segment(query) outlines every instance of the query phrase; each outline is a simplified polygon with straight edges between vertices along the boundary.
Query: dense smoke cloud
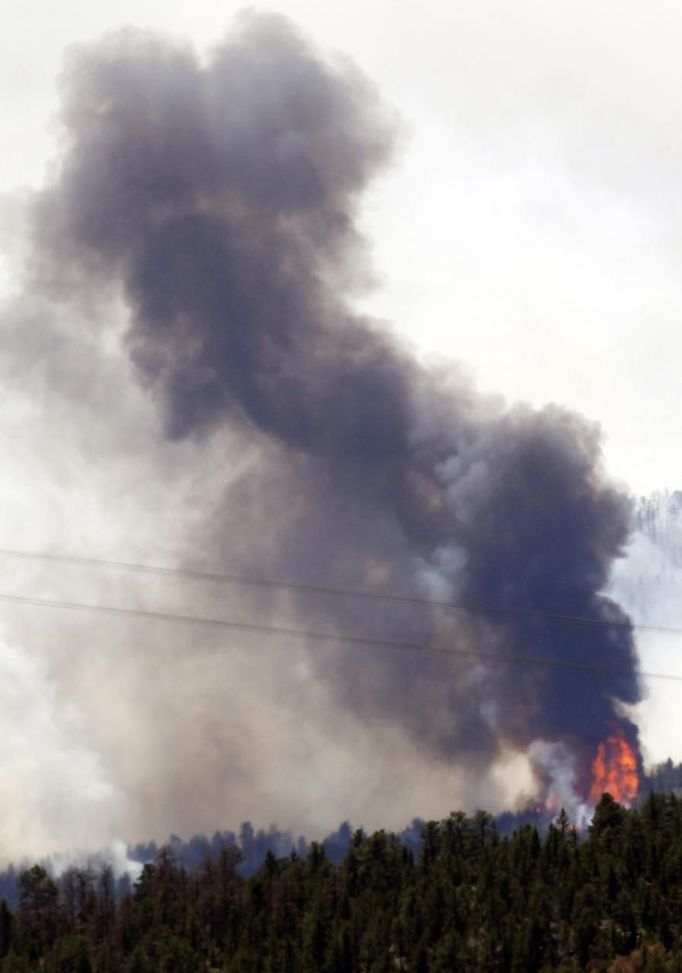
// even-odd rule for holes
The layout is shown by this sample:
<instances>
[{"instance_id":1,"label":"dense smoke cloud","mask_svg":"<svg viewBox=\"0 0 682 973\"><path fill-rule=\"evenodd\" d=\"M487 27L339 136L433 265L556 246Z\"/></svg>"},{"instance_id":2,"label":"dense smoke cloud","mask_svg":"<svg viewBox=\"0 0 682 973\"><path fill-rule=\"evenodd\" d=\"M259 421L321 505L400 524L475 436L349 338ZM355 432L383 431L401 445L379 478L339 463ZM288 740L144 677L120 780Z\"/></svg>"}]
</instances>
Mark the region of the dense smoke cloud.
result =
<instances>
[{"instance_id":1,"label":"dense smoke cloud","mask_svg":"<svg viewBox=\"0 0 682 973\"><path fill-rule=\"evenodd\" d=\"M64 79L64 151L51 183L32 205L31 293L53 301L123 301L126 319L124 344L139 382L163 419L159 436L205 454L206 514L189 518L180 555L185 564L380 592L395 591L439 600L456 599L522 612L528 608L624 622L623 612L602 593L628 534L628 503L602 476L598 428L559 407L510 409L478 396L458 369L420 365L381 325L354 313L349 298L369 281L366 248L355 225L360 194L391 155L394 126L369 83L343 60L325 61L281 18L247 15L204 64L190 51L152 35L127 31L72 54ZM222 605L270 621L434 646L447 653L308 644L297 664L312 666L312 685L323 685L340 713L404 733L426 762L467 767L483 778L506 748L526 752L534 740L563 743L576 757L581 791L596 744L617 720L625 726L621 707L639 701L635 653L629 628L584 626L515 614L482 614L301 593L294 599L250 593ZM210 803L219 771L252 785L257 773L246 738L235 739L222 767L210 739L196 739L196 800ZM504 663L508 654L614 667L614 675ZM119 664L150 677L155 664L130 651ZM500 663L446 652L480 650L499 652ZM153 766L148 779L173 796L162 766ZM102 326L100 310L89 320L85 346ZM173 685L166 669L155 691ZM220 721L219 692L210 703ZM174 664L188 667L178 647ZM257 666L251 644L246 666Z\"/></svg>"}]
</instances>

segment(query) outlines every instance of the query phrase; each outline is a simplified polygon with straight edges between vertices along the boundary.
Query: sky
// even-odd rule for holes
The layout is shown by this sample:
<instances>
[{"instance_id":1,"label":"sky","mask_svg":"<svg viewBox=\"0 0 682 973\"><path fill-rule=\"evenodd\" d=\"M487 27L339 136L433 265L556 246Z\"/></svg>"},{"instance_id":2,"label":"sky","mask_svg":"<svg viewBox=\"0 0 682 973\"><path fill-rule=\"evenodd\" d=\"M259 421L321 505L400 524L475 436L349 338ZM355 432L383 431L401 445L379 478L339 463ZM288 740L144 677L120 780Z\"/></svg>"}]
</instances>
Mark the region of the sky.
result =
<instances>
[{"instance_id":1,"label":"sky","mask_svg":"<svg viewBox=\"0 0 682 973\"><path fill-rule=\"evenodd\" d=\"M375 280L354 298L357 308L384 320L423 359L455 360L484 392L537 406L553 402L582 413L602 426L605 469L626 491L638 494L682 485L679 316L682 196L682 88L677 77L682 18L678 5L601 2L376 2L314 3L295 0L265 8L291 16L316 44L353 59L377 87L400 129L397 156L365 196L359 223L370 244ZM273 741L266 714L283 705L281 684L264 679L261 722L242 714L236 690L229 718L235 733L253 733L253 752L282 773L250 800L231 799L227 823L191 813L191 784L166 774L164 794L149 792L144 813L126 805L125 791L145 792L144 765L159 762L164 746L194 752L191 735L162 742L141 723L140 708L150 705L149 723L162 724L170 700L180 701L200 724L199 702L185 698L177 677L150 668L131 685L129 668L104 667L79 650L78 663L66 671L67 641L81 646L90 638L82 621L58 622L59 640L43 620L8 608L4 647L5 691L16 740L4 803L15 811L0 829L0 851L23 841L22 820L35 821L33 847L41 850L72 839L73 791L85 792L93 829L88 841L221 826L267 805L283 826L330 826L343 794L374 777L374 788L352 808L371 821L382 794L396 794L396 817L420 812L410 773L399 780L391 759L403 759L437 810L465 798L466 775L444 787L441 767L405 755L407 744L385 728L327 724L312 755L295 731L295 717L282 715L289 732ZM206 502L204 486L210 462L194 445L151 446L153 421L138 389L116 404L117 423L107 430L78 418L76 400L47 396L45 374L55 389L61 381L57 356L29 374L19 364L0 396L4 547L63 550L117 559L175 563L195 496ZM0 14L0 245L5 251L0 283L7 298L20 286L17 269L22 252L22 201L50 177L59 148L58 81L67 48L127 25L162 31L207 51L222 38L243 3L194 3L4 0ZM645 749L656 760L668 756L679 696L678 685L653 685L641 711ZM100 582L74 570L59 578L0 558L0 578L15 591L25 582L43 596L101 595ZM114 397L120 365L114 350L78 376L91 402ZM500 805L529 782L522 766L511 789L504 768L479 797ZM644 668L670 671L674 661L666 644L643 641ZM350 760L371 732L382 739L361 776ZM300 658L299 675L309 689L308 706L332 707ZM284 739L314 768L300 778L288 772ZM207 652L202 696L207 712L219 704ZM167 469L170 495L151 480L143 455L151 449L155 468ZM98 634L104 654L117 652L122 628ZM246 653L236 661L246 683L262 678ZM202 769L219 767L223 743L219 733ZM105 580L117 597L131 592L129 580ZM105 692L111 719L98 721L96 698ZM177 592L150 584L152 594L173 605ZM327 810L316 818L304 809L316 801ZM647 553L637 549L637 570L646 571ZM176 823L164 812L163 803L179 807ZM164 638L155 630L144 637L163 648ZM55 811L48 823L38 809L47 803ZM213 806L227 798L216 783ZM336 772L325 777L331 749ZM161 701L148 702L151 685Z\"/></svg>"}]
</instances>

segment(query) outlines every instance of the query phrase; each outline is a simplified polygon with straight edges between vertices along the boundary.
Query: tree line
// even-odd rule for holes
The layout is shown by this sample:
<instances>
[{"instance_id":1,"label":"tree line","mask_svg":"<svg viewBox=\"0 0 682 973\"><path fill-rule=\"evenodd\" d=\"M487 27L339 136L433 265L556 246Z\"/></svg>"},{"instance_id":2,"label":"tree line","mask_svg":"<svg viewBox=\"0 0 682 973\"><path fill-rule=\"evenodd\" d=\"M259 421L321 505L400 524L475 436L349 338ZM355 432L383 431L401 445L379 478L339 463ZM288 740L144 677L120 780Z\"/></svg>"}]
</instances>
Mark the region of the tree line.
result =
<instances>
[{"instance_id":1,"label":"tree line","mask_svg":"<svg viewBox=\"0 0 682 973\"><path fill-rule=\"evenodd\" d=\"M563 811L542 835L533 825L524 825L508 837L500 834L491 815L454 813L446 820L425 822L417 854L394 833L353 831L345 856L335 864L320 843L312 842L304 856L295 851L279 859L270 851L261 867L249 878L239 873L240 849L227 846L192 873L164 846L128 892L117 901L111 869L70 869L57 880L38 864L19 875L19 903L15 910L0 901L0 973L292 973L473 973L595 970L610 973L682 971L682 798L653 792L639 809L626 810L606 794L599 804L588 832L581 838Z\"/></svg>"}]
</instances>

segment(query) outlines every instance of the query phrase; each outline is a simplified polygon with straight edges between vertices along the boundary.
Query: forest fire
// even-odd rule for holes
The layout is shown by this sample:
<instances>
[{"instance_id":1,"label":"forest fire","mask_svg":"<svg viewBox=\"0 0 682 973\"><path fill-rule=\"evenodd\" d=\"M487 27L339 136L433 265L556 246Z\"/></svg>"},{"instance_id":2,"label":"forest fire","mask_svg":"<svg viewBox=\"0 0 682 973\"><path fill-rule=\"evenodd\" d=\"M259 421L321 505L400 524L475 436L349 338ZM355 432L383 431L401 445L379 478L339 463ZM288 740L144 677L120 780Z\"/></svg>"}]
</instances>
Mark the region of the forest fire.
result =
<instances>
[{"instance_id":1,"label":"forest fire","mask_svg":"<svg viewBox=\"0 0 682 973\"><path fill-rule=\"evenodd\" d=\"M592 784L590 795L591 802L596 804L605 792L610 793L615 800L627 806L631 805L639 791L638 761L635 751L622 734L614 733L600 743L592 767Z\"/></svg>"}]
</instances>

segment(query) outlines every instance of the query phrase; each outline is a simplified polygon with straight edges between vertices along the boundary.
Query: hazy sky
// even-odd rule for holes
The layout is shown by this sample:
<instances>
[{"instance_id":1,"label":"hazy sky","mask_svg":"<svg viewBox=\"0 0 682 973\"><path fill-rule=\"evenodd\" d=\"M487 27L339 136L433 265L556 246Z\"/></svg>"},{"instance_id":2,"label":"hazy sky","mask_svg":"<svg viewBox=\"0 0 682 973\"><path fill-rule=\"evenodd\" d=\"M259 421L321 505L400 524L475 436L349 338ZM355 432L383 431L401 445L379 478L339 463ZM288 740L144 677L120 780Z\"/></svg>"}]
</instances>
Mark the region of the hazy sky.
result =
<instances>
[{"instance_id":1,"label":"hazy sky","mask_svg":"<svg viewBox=\"0 0 682 973\"><path fill-rule=\"evenodd\" d=\"M675 3L514 0L328 3L293 1L266 5L293 18L317 44L349 55L376 84L401 121L401 146L392 168L371 186L361 224L372 244L376 281L357 304L393 325L419 354L462 361L482 390L536 405L554 402L576 409L603 426L606 467L626 488L638 493L682 485L679 318L682 298L678 261L682 254L682 85L678 79L682 13ZM20 839L25 820L35 821L31 848L42 850L73 838L71 793L88 781L86 800L99 826L86 836L91 843L118 834L137 839L168 829L232 825L262 804L294 826L328 822L360 780L349 756L371 734L378 741L365 771L376 790L354 806L368 818L395 793L395 816L422 811L417 796L443 812L466 795L466 779L443 784L442 771L380 727L326 725L312 758L296 732L300 714L287 712L280 683L262 675L247 653L235 663L244 680L263 681L262 720L233 697L227 729L253 732L252 750L270 767L281 768L251 802L237 799L221 820L192 816L191 781L167 780L165 793L145 792L144 763L158 761L161 745L192 750L192 736L161 741L139 729L146 687L160 675L146 662L140 685L129 685L123 671L110 670L111 720L97 722L103 670L84 653L66 677L67 638L84 645L85 623L60 623L61 640L52 640L43 620L9 611L0 657L4 709L12 714L12 764L0 777L0 795L13 812L0 827L0 856ZM0 389L1 546L65 549L99 556L174 562L182 547L176 529L212 462L191 445L154 445L153 418L132 384L110 430L79 416L75 402L42 399L42 377L16 366L16 386ZM4 0L0 10L0 242L10 256L3 264L1 286L11 294L23 195L42 186L58 147L57 81L66 47L128 24L166 31L205 50L220 39L243 3L75 0ZM642 711L644 744L654 757L682 756L669 740L682 689L675 683L656 687ZM200 743L201 710L217 687L207 660L203 700L186 699L181 677L162 672L152 718L160 727L173 701L186 706ZM0 559L2 590L26 580L42 595L87 598L91 578L37 578ZM91 403L116 388L116 355L79 375ZM647 668L670 670L674 663L669 645L650 644L643 659ZM301 779L286 770L286 748L300 749L318 777ZM500 805L511 791L493 780L479 798ZM118 628L99 631L102 653L118 652ZM322 688L311 681L306 706L329 706ZM125 808L125 789L145 794L144 810ZM51 389L60 387L59 365L45 361ZM217 734L211 766L229 758ZM155 484L147 474L168 464L168 481ZM275 705L281 708L277 740L268 724ZM305 819L305 807L317 799L326 811ZM177 801L177 825L160 805ZM150 468L136 456L156 449ZM48 823L38 809L47 805L56 810ZM173 590L153 593L175 605ZM336 775L324 778L330 751ZM638 570L646 571L647 553L639 552ZM128 589L114 586L106 593L123 597ZM215 804L225 798L216 781ZM519 766L519 787L529 781ZM405 761L404 780L394 767ZM310 676L299 662L302 684Z\"/></svg>"}]
</instances>

